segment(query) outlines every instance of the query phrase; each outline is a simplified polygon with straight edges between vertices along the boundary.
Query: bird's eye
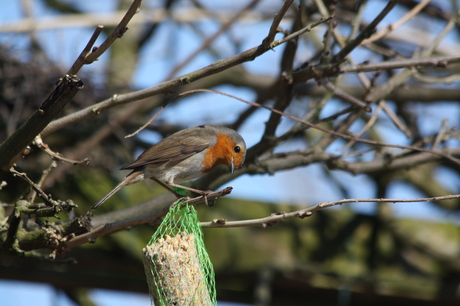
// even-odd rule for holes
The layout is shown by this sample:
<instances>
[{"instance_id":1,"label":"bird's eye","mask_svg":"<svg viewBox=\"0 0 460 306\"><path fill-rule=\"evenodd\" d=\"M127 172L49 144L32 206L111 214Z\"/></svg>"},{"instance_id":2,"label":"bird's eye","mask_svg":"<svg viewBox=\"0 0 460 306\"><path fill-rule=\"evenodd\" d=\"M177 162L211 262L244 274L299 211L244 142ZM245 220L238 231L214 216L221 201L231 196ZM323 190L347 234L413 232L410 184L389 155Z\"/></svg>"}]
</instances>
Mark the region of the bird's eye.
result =
<instances>
[{"instance_id":1,"label":"bird's eye","mask_svg":"<svg viewBox=\"0 0 460 306\"><path fill-rule=\"evenodd\" d=\"M234 148L234 152L237 153L239 153L241 150L240 146L235 146Z\"/></svg>"}]
</instances>

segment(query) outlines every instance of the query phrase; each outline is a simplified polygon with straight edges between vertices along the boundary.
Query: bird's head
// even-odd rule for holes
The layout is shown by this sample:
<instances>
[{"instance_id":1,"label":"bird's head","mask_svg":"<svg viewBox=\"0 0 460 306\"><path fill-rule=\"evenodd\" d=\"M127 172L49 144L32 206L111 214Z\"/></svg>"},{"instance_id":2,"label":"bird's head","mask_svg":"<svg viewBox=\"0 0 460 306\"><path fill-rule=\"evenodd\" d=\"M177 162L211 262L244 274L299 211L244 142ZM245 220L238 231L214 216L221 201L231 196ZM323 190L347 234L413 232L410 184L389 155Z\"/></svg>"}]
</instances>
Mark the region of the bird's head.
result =
<instances>
[{"instance_id":1,"label":"bird's head","mask_svg":"<svg viewBox=\"0 0 460 306\"><path fill-rule=\"evenodd\" d=\"M208 157L213 160L210 163L212 168L218 165L223 164L227 165L232 175L236 169L240 168L243 164L245 159L246 153L246 145L244 139L237 132L233 130L228 128L218 127L216 131L217 138L215 144L209 148L209 153Z\"/></svg>"}]
</instances>

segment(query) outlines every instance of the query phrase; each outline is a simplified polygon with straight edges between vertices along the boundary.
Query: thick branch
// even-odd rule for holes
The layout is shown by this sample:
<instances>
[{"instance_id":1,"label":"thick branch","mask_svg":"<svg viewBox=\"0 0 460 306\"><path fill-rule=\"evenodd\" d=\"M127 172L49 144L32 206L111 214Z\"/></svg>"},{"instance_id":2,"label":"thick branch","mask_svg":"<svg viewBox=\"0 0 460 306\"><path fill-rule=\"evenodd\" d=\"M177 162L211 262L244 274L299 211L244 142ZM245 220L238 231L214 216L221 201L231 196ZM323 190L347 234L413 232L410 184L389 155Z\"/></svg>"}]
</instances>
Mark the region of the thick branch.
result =
<instances>
[{"instance_id":1,"label":"thick branch","mask_svg":"<svg viewBox=\"0 0 460 306\"><path fill-rule=\"evenodd\" d=\"M93 230L87 233L78 236L68 241L64 250L68 250L74 247L82 244L95 242L97 238L128 227L147 223L152 224L156 224L159 220L157 219L165 215L166 215L170 208L170 205L156 210L152 212L147 213L129 218L114 222L106 223L98 226ZM225 196L231 193L233 187L228 187L222 190L207 195L207 201L212 201L220 197ZM192 205L205 202L204 196L200 196L187 201L188 204Z\"/></svg>"},{"instance_id":2,"label":"thick branch","mask_svg":"<svg viewBox=\"0 0 460 306\"><path fill-rule=\"evenodd\" d=\"M83 83L75 76L70 76L68 75L60 80L57 86L54 90L41 106L25 123L0 145L0 167L6 172L15 161L15 159L34 139L57 115L76 94L79 90L83 88Z\"/></svg>"}]
</instances>

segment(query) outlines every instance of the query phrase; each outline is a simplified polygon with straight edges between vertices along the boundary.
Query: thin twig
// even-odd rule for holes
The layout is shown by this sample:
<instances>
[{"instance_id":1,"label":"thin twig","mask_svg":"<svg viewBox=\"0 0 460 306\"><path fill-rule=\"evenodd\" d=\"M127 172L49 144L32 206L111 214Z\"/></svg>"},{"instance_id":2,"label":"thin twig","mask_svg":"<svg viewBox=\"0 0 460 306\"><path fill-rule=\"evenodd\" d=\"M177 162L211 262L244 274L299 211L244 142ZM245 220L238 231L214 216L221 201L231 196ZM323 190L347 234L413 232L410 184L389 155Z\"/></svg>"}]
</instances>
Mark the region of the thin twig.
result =
<instances>
[{"instance_id":1,"label":"thin twig","mask_svg":"<svg viewBox=\"0 0 460 306\"><path fill-rule=\"evenodd\" d=\"M79 57L69 70L68 75L76 75L82 67L82 66L86 64L90 64L97 60L115 41L117 39L122 37L124 33L128 30L127 26L129 22L138 11L142 0L134 0L132 4L120 22L114 30L99 47L94 47L91 53L89 51L93 46L95 41L101 32L104 26L98 26L95 30L90 40Z\"/></svg>"},{"instance_id":2,"label":"thin twig","mask_svg":"<svg viewBox=\"0 0 460 306\"><path fill-rule=\"evenodd\" d=\"M441 127L433 143L432 148L433 150L437 149L439 145L444 137L444 136L447 131L447 119L443 119L442 122Z\"/></svg>"},{"instance_id":3,"label":"thin twig","mask_svg":"<svg viewBox=\"0 0 460 306\"><path fill-rule=\"evenodd\" d=\"M355 137L327 129L320 126L303 120L273 108L254 102L248 101L230 94L225 93L218 91L206 89L199 89L188 91L180 94L175 98L198 92L208 92L215 93L229 97L230 97L258 108L263 108L291 119L304 124L310 127L329 134L346 139L377 146L394 148L410 150L429 153L442 157L451 161L460 166L460 161L455 158L451 156L438 151L412 146L397 145L393 144L383 143L371 140L357 138Z\"/></svg>"},{"instance_id":4,"label":"thin twig","mask_svg":"<svg viewBox=\"0 0 460 306\"><path fill-rule=\"evenodd\" d=\"M413 76L415 70L411 68L416 66L412 64L407 67L402 71L396 74L391 77L383 84L379 86L374 88L367 96L367 101L377 101L381 99L386 96L397 88L403 85L409 78ZM449 21L438 35L437 35L426 49L420 52L415 52L413 56L412 60L416 61L420 59L429 59L429 58L435 50L442 40L450 31L456 23L458 16L458 11ZM441 60L437 59L433 64L437 67L444 67L447 65L447 61ZM457 62L460 56L456 55L457 59L456 60Z\"/></svg>"},{"instance_id":5,"label":"thin twig","mask_svg":"<svg viewBox=\"0 0 460 306\"><path fill-rule=\"evenodd\" d=\"M356 47L360 45L362 41L370 36L373 32L377 26L382 20L386 16L387 16L392 9L397 5L399 1L393 0L388 2L386 6L374 20L355 38L352 40L343 48L332 58L332 62L339 63L352 51L356 49Z\"/></svg>"},{"instance_id":6,"label":"thin twig","mask_svg":"<svg viewBox=\"0 0 460 306\"><path fill-rule=\"evenodd\" d=\"M376 33L369 38L364 40L360 45L364 45L369 44L378 40L385 36L389 33L395 30L411 19L417 14L426 6L432 1L430 0L425 0L421 2L420 2L415 6L405 15L399 20L396 22L387 26L386 28Z\"/></svg>"},{"instance_id":7,"label":"thin twig","mask_svg":"<svg viewBox=\"0 0 460 306\"><path fill-rule=\"evenodd\" d=\"M104 27L105 26L99 25L98 25L94 31L92 35L87 44L67 73L69 75L76 75L77 73L85 63L85 61L86 57L90 54L91 50L97 39L101 33Z\"/></svg>"},{"instance_id":8,"label":"thin twig","mask_svg":"<svg viewBox=\"0 0 460 306\"><path fill-rule=\"evenodd\" d=\"M373 203L377 202L392 203L404 203L427 202L446 200L460 198L460 194L435 197L426 198L404 199L387 199L383 198L369 199L347 199L329 202L323 202L308 208L288 213L276 213L266 217L262 218L248 220L234 221L226 221L223 219L216 219L219 221L201 222L201 226L204 228L226 228L237 227L260 226L264 227L276 225L279 222L287 219L298 218L304 218L312 215L316 211L329 207L350 203Z\"/></svg>"},{"instance_id":9,"label":"thin twig","mask_svg":"<svg viewBox=\"0 0 460 306\"><path fill-rule=\"evenodd\" d=\"M358 99L342 90L334 85L325 78L323 78L318 80L318 83L333 94L334 95L360 108L367 112L371 112L371 110L370 106L365 103L365 102Z\"/></svg>"},{"instance_id":10,"label":"thin twig","mask_svg":"<svg viewBox=\"0 0 460 306\"><path fill-rule=\"evenodd\" d=\"M401 129L405 133L407 137L411 137L412 133L411 132L394 113L387 105L386 101L382 99L378 102L383 108L395 125ZM365 2L361 2L358 12L353 22L353 28L350 34L349 39L353 39L358 31L360 23L366 4ZM370 90L372 83L365 74L361 71L357 71L358 77L360 79L361 83L366 90ZM345 46L345 41L335 28L333 32L335 38L338 43L342 48ZM316 1L317 5L320 3L322 4L318 6L323 15L328 16L329 13L326 8L323 2L319 0ZM352 65L354 65L354 61L352 57L348 55L346 58L348 62Z\"/></svg>"},{"instance_id":11,"label":"thin twig","mask_svg":"<svg viewBox=\"0 0 460 306\"><path fill-rule=\"evenodd\" d=\"M11 166L10 171L10 172L19 177L28 183L31 188L37 192L38 196L44 200L47 203L52 206L58 204L42 190L39 185L35 184L27 175L28 174L24 173L18 171L12 167Z\"/></svg>"},{"instance_id":12,"label":"thin twig","mask_svg":"<svg viewBox=\"0 0 460 306\"><path fill-rule=\"evenodd\" d=\"M369 71L384 70L405 68L421 66L444 67L451 63L460 62L460 56L459 54L451 56L446 56L427 58L415 58L400 60L388 61L377 63L365 63L356 65L340 67L340 72L344 73Z\"/></svg>"},{"instance_id":13,"label":"thin twig","mask_svg":"<svg viewBox=\"0 0 460 306\"><path fill-rule=\"evenodd\" d=\"M354 137L359 138L372 127L377 120L379 114L385 103L382 99L378 104L378 105L372 116L367 122L366 124L361 130L361 131ZM356 142L352 140L353 141L348 142L340 151L345 152Z\"/></svg>"},{"instance_id":14,"label":"thin twig","mask_svg":"<svg viewBox=\"0 0 460 306\"><path fill-rule=\"evenodd\" d=\"M51 158L62 162L67 163L74 165L83 164L85 165L89 164L89 158L86 158L82 160L75 160L67 158L66 158L61 154L57 152L52 151L47 144L44 143L40 135L37 135L34 140L34 144L48 154Z\"/></svg>"},{"instance_id":15,"label":"thin twig","mask_svg":"<svg viewBox=\"0 0 460 306\"><path fill-rule=\"evenodd\" d=\"M212 43L214 41L223 33L227 30L234 24L236 20L240 19L242 15L243 15L257 4L261 0L253 0L244 7L231 18L222 24L218 30L212 35L207 38L201 45L201 46L189 55L180 63L174 67L165 79L169 79L175 76L177 72L178 72L183 68L189 63L190 63L192 59L196 57L204 50L208 48Z\"/></svg>"},{"instance_id":16,"label":"thin twig","mask_svg":"<svg viewBox=\"0 0 460 306\"><path fill-rule=\"evenodd\" d=\"M431 76L424 75L418 72L414 72L413 77L415 79L422 82L440 84L440 83L449 84L460 81L460 74L454 74L443 76L441 76L437 75Z\"/></svg>"},{"instance_id":17,"label":"thin twig","mask_svg":"<svg viewBox=\"0 0 460 306\"><path fill-rule=\"evenodd\" d=\"M41 189L45 180L50 173L52 169L56 167L57 165L56 161L53 160L50 164L50 166L42 172L42 176L41 176L39 181L37 184ZM37 194L37 193L33 188L32 190L27 198L30 203L33 203Z\"/></svg>"},{"instance_id":18,"label":"thin twig","mask_svg":"<svg viewBox=\"0 0 460 306\"><path fill-rule=\"evenodd\" d=\"M45 136L70 125L98 115L105 111L114 107L160 94L170 92L176 88L230 68L245 62L250 61L275 47L284 43L301 35L322 23L327 22L331 18L321 18L308 26L281 39L273 41L270 46L265 48L261 45L242 52L229 58L217 61L208 66L202 68L185 75L166 81L156 86L125 94L118 95L114 95L110 98L69 115L65 116L50 123L44 130L41 135Z\"/></svg>"},{"instance_id":19,"label":"thin twig","mask_svg":"<svg viewBox=\"0 0 460 306\"><path fill-rule=\"evenodd\" d=\"M125 136L125 138L129 138L134 136L138 134L138 133L144 129L153 122L158 115L163 111L166 106L162 107L159 108L159 109L151 119L141 127L133 133L130 134Z\"/></svg>"},{"instance_id":20,"label":"thin twig","mask_svg":"<svg viewBox=\"0 0 460 306\"><path fill-rule=\"evenodd\" d=\"M388 105L385 100L381 100L382 103L381 104L383 109L397 127L409 138L413 136L411 131L401 120Z\"/></svg>"},{"instance_id":21,"label":"thin twig","mask_svg":"<svg viewBox=\"0 0 460 306\"><path fill-rule=\"evenodd\" d=\"M134 103L120 112L118 116L117 116L106 125L102 126L87 139L83 142L79 143L77 147L70 149L66 153L66 155L73 159L77 159L83 156L87 155L88 152L98 144L99 144L107 137L113 133L114 129L133 116L138 110L142 105L141 103ZM61 179L65 176L71 165L66 163L55 170L48 178L46 182L45 186L51 186L54 181Z\"/></svg>"},{"instance_id":22,"label":"thin twig","mask_svg":"<svg viewBox=\"0 0 460 306\"><path fill-rule=\"evenodd\" d=\"M278 32L278 27L287 11L293 2L293 0L285 0L283 5L279 12L275 14L275 16L269 30L267 37L263 40L262 45L267 47L271 45L274 40L276 35Z\"/></svg>"}]
</instances>

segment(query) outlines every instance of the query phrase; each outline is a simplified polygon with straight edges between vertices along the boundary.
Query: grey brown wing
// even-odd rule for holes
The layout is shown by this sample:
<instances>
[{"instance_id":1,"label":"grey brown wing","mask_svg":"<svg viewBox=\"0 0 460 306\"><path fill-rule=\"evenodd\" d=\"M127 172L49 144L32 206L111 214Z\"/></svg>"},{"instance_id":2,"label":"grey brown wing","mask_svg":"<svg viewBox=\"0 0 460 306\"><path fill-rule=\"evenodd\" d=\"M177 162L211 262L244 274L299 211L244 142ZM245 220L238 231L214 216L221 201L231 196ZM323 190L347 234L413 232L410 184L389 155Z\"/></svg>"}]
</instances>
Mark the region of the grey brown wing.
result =
<instances>
[{"instance_id":1,"label":"grey brown wing","mask_svg":"<svg viewBox=\"0 0 460 306\"><path fill-rule=\"evenodd\" d=\"M140 155L137 160L121 168L122 169L132 169L154 163L159 163L169 161L176 161L183 160L195 154L204 150L212 144L212 140L214 139L213 134L201 131L199 134L196 130L183 130L164 139L153 146Z\"/></svg>"}]
</instances>

